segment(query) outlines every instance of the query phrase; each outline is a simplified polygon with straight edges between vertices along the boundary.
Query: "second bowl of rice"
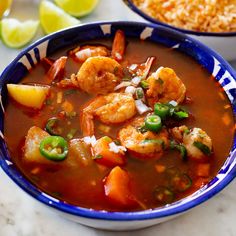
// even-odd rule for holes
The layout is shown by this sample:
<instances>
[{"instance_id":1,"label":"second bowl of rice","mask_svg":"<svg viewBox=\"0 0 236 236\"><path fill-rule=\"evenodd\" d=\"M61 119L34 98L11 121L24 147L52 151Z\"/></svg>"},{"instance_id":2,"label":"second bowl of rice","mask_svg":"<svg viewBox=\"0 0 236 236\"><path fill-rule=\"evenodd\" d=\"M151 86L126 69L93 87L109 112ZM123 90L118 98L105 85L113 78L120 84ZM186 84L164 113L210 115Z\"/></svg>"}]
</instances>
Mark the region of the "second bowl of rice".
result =
<instances>
[{"instance_id":1,"label":"second bowl of rice","mask_svg":"<svg viewBox=\"0 0 236 236\"><path fill-rule=\"evenodd\" d=\"M153 23L167 26L167 27L176 29L180 31L191 35L219 52L224 57L228 60L236 59L236 0L124 0L125 3L135 12L145 19Z\"/></svg>"}]
</instances>

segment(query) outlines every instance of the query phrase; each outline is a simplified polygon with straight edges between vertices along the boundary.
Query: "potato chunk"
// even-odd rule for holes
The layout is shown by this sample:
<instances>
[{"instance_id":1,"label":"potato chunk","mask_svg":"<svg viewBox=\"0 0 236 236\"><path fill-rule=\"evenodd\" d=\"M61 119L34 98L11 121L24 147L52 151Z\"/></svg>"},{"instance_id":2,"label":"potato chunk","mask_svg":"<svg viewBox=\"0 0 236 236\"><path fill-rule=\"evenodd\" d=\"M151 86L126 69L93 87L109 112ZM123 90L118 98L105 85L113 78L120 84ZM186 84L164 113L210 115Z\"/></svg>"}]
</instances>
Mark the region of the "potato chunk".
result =
<instances>
[{"instance_id":1,"label":"potato chunk","mask_svg":"<svg viewBox=\"0 0 236 236\"><path fill-rule=\"evenodd\" d=\"M49 164L50 166L54 165L61 165L69 167L77 166L79 164L78 159L80 158L74 158L74 156L72 155L68 155L66 159L60 162L53 161L48 159L41 154L39 149L41 141L45 138L49 136L50 136L47 132L38 127L34 126L29 129L27 134L26 136L24 150L24 157L23 155L24 161L25 161L29 163L42 164ZM72 142L69 144L69 151L73 153L74 146L79 144L77 143L75 139L75 142L70 141ZM81 147L77 146L78 151L80 150L79 148Z\"/></svg>"},{"instance_id":2,"label":"potato chunk","mask_svg":"<svg viewBox=\"0 0 236 236\"><path fill-rule=\"evenodd\" d=\"M33 162L43 164L47 164L53 162L49 160L48 160L43 156L41 154L39 150L40 143L45 137L50 136L49 134L40 128L35 126L34 126L29 129L29 130L26 137L24 151L24 160L28 162Z\"/></svg>"},{"instance_id":3,"label":"potato chunk","mask_svg":"<svg viewBox=\"0 0 236 236\"><path fill-rule=\"evenodd\" d=\"M20 104L31 108L40 109L42 106L49 92L49 86L28 85L14 84L7 84L7 88L9 93L12 98Z\"/></svg>"},{"instance_id":4,"label":"potato chunk","mask_svg":"<svg viewBox=\"0 0 236 236\"><path fill-rule=\"evenodd\" d=\"M71 166L72 165L78 165L87 166L92 164L93 163L92 156L89 145L88 145L81 140L79 139L71 139L69 143L69 154L67 162L69 162Z\"/></svg>"}]
</instances>

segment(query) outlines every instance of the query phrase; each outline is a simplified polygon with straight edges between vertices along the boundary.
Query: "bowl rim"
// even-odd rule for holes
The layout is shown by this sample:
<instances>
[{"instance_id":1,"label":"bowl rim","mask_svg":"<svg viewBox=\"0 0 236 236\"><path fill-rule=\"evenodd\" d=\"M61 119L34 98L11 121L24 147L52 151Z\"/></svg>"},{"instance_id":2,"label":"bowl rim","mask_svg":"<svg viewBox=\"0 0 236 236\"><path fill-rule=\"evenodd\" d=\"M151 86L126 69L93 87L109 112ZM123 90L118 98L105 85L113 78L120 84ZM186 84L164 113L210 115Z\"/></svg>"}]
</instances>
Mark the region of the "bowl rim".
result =
<instances>
[{"instance_id":1,"label":"bowl rim","mask_svg":"<svg viewBox=\"0 0 236 236\"><path fill-rule=\"evenodd\" d=\"M154 24L165 26L172 29L188 34L197 36L201 36L224 37L229 37L236 36L236 31L230 32L203 32L199 31L189 30L171 25L160 21L148 15L141 10L134 4L132 0L123 0L124 3L134 12L146 20Z\"/></svg>"},{"instance_id":2,"label":"bowl rim","mask_svg":"<svg viewBox=\"0 0 236 236\"><path fill-rule=\"evenodd\" d=\"M83 217L97 220L120 221L136 221L156 219L171 216L182 213L204 202L212 197L228 185L236 176L236 162L227 174L222 181L221 181L215 186L199 196L192 200L181 204L182 203L175 202L174 206L160 207L158 208L140 211L126 212L110 212L102 210L102 211L76 206L63 202L61 202L38 189L26 178L22 176L20 170L19 172L21 180L11 169L7 163L7 155L4 150L4 140L0 138L0 164L5 173L22 189L34 198L48 206L65 213L79 217ZM131 21L103 21L84 24L59 31L44 37L31 44L31 45L22 50L14 60L5 68L0 77L0 92L3 85L2 81L3 77L7 75L14 65L28 52L48 40L59 37L64 35L72 30L82 30L87 27L95 27L110 24L118 27L119 25L129 27L133 26L148 27L160 30L163 32L181 36L190 41L197 44L201 50L203 49L207 51L217 59L233 77L235 81L236 73L228 63L217 53L197 40L194 39L178 31L173 30L169 28L158 25L148 23ZM236 109L236 104L231 104L233 107L234 116ZM234 133L234 138L233 142L236 143L236 137ZM236 151L232 154L236 155Z\"/></svg>"}]
</instances>

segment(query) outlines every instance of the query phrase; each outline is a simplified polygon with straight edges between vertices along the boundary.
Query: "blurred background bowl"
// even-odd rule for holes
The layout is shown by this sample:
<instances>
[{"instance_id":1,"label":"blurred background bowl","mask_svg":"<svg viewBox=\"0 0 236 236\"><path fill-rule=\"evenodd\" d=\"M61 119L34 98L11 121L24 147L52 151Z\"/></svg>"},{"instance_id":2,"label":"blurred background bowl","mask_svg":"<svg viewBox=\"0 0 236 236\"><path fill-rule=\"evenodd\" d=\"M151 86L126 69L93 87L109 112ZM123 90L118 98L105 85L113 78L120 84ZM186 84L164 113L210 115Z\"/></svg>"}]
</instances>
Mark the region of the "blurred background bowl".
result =
<instances>
[{"instance_id":1,"label":"blurred background bowl","mask_svg":"<svg viewBox=\"0 0 236 236\"><path fill-rule=\"evenodd\" d=\"M162 22L158 20L153 18L145 13L136 6L134 4L132 0L123 0L126 5L134 12L146 20L154 24L165 26L172 29L177 30L183 33L185 33L194 38L198 40L215 50L222 55L225 59L229 61L234 60L236 59L236 32L222 32L218 33L202 32L194 31L176 27Z\"/></svg>"}]
</instances>

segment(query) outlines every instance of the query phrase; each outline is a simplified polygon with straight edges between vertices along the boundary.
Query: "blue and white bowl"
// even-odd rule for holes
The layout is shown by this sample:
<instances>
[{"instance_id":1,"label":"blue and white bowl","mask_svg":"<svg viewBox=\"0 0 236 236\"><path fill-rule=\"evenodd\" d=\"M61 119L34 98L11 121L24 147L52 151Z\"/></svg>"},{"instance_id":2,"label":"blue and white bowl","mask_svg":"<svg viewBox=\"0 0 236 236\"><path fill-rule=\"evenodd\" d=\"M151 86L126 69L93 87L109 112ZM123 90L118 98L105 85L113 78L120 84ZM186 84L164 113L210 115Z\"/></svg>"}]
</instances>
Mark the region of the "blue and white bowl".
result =
<instances>
[{"instance_id":1,"label":"blue and white bowl","mask_svg":"<svg viewBox=\"0 0 236 236\"><path fill-rule=\"evenodd\" d=\"M200 41L206 45L212 48L222 55L226 60L235 60L236 58L236 32L215 33L205 32L201 32L189 30L184 30L186 29L176 27L162 22L151 17L134 5L132 0L123 0L128 7L134 12L146 20L154 24L165 26L172 29L177 30L190 36Z\"/></svg>"},{"instance_id":2,"label":"blue and white bowl","mask_svg":"<svg viewBox=\"0 0 236 236\"><path fill-rule=\"evenodd\" d=\"M210 72L221 85L226 93L232 105L235 116L236 110L235 100L236 96L236 73L224 59L212 50L201 43L181 33L166 27L134 22L103 22L83 25L58 32L48 36L36 42L24 50L5 70L1 76L0 83L0 89L3 100L3 107L7 100L6 89L6 83L18 83L28 72L33 67L44 57L49 57L59 50L89 40L113 37L115 32L119 29L123 30L128 37L134 37L164 45L170 48L175 48L183 53L187 54L193 58ZM128 230L137 229L150 226L167 220L177 216L187 211L212 197L230 183L236 175L236 155L235 151L236 145L235 137L231 151L224 164L216 176L210 183L191 195L185 198L164 207L159 207L155 209L135 212L116 212L98 211L75 206L61 201L52 197L41 191L24 177L10 158L4 138L3 127L4 129L4 113L1 109L0 114L0 165L8 176L22 189L35 199L68 218L82 224L98 228L113 230Z\"/></svg>"}]
</instances>

